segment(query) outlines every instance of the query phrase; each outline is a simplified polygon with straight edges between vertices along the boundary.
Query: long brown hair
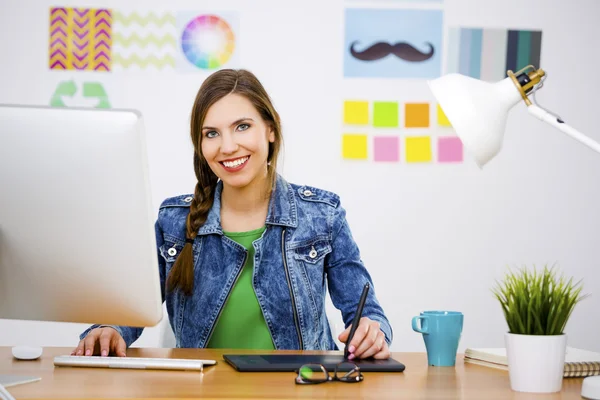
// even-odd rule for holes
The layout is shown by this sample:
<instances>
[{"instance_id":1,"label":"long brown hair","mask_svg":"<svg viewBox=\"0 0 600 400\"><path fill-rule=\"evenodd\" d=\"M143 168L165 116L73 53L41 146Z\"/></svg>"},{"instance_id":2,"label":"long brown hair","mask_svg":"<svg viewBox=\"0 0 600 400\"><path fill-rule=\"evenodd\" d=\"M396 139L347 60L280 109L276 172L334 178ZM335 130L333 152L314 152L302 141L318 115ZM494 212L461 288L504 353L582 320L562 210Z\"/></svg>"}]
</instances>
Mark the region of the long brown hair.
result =
<instances>
[{"instance_id":1,"label":"long brown hair","mask_svg":"<svg viewBox=\"0 0 600 400\"><path fill-rule=\"evenodd\" d=\"M282 139L280 118L274 107L268 94L256 76L247 70L222 69L209 76L200 87L194 102L191 115L191 137L194 148L194 154L193 161L197 182L189 214L186 221L186 242L177 259L167 279L167 291L179 289L186 295L191 295L194 287L194 269L192 243L199 229L205 222L209 211L213 205L215 190L218 178L210 168L201 151L202 136L201 131L205 118L210 107L216 102L231 93L236 93L245 97L252 103L263 119L274 132L275 141L269 144L268 161L268 179L272 188L275 182L277 161Z\"/></svg>"}]
</instances>

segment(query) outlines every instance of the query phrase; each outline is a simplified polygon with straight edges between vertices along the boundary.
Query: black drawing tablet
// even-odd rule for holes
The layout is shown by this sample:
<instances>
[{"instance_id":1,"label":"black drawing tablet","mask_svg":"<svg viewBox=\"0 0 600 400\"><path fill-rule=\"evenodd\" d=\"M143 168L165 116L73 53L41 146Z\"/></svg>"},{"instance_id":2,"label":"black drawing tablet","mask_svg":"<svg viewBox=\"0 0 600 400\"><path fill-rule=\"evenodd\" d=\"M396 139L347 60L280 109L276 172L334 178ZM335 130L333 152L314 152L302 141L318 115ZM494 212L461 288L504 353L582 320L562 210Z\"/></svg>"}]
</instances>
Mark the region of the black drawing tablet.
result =
<instances>
[{"instance_id":1,"label":"black drawing tablet","mask_svg":"<svg viewBox=\"0 0 600 400\"><path fill-rule=\"evenodd\" d=\"M331 372L335 371L335 366L341 362L346 361L342 355L317 355L273 354L264 355L258 354L244 355L224 354L223 358L238 371L243 372L282 372L297 371L302 365L309 364L322 364L325 368ZM350 360L354 363L364 372L401 372L405 370L405 365L391 358L384 360L367 359L361 360Z\"/></svg>"}]
</instances>

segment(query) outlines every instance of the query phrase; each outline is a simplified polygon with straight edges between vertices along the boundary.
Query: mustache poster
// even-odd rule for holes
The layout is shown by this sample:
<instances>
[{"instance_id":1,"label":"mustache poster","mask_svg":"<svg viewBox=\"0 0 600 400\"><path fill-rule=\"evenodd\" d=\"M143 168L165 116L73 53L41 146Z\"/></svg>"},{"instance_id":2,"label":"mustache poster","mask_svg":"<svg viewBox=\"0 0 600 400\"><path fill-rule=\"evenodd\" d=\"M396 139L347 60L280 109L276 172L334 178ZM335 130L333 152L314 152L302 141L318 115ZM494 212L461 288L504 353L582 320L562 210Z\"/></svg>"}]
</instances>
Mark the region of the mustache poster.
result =
<instances>
[{"instance_id":1,"label":"mustache poster","mask_svg":"<svg viewBox=\"0 0 600 400\"><path fill-rule=\"evenodd\" d=\"M364 61L375 61L386 57L389 55L393 55L403 60L411 62L419 62L429 60L434 54L434 49L432 43L427 43L430 49L426 52L422 52L417 48L406 42L400 42L393 45L385 42L379 42L361 51L356 50L355 47L358 41L352 43L350 50L351 53L354 58Z\"/></svg>"},{"instance_id":2,"label":"mustache poster","mask_svg":"<svg viewBox=\"0 0 600 400\"><path fill-rule=\"evenodd\" d=\"M375 9L347 8L345 14L344 77L432 79L441 76L441 56L443 29L443 14L441 10L396 9Z\"/></svg>"}]
</instances>

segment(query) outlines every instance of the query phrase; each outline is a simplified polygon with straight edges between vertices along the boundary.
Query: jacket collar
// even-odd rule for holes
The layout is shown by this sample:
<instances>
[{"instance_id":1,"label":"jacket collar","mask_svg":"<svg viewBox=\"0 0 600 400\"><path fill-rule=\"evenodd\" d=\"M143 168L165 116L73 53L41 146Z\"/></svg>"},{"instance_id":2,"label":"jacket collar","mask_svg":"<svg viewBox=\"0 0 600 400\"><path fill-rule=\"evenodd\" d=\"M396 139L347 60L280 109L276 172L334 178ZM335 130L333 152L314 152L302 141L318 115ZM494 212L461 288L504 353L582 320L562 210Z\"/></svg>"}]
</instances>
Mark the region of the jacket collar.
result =
<instances>
[{"instance_id":1,"label":"jacket collar","mask_svg":"<svg viewBox=\"0 0 600 400\"><path fill-rule=\"evenodd\" d=\"M277 173L276 180L275 189L272 193L269 203L269 208L266 220L266 224L292 227L296 228L298 223L297 212L297 205L292 186ZM213 205L209 211L206 222L199 228L198 235L204 235L216 233L223 235L220 217L221 201L221 196L223 184L219 179L215 191Z\"/></svg>"}]
</instances>

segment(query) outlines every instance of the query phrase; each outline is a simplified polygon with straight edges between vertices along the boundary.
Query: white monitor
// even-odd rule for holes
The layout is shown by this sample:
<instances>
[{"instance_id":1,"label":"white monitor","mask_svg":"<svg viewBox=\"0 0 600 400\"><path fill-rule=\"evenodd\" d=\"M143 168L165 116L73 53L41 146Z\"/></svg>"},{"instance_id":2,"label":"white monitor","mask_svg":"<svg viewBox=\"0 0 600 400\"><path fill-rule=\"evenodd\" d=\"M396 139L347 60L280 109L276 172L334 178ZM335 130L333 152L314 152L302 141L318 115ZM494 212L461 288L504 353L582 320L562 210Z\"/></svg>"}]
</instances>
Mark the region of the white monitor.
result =
<instances>
[{"instance_id":1,"label":"white monitor","mask_svg":"<svg viewBox=\"0 0 600 400\"><path fill-rule=\"evenodd\" d=\"M153 212L148 172L143 122L141 115L136 111L85 109L0 105L0 319L11 319L111 324L143 327L156 325L163 317Z\"/></svg>"}]
</instances>

